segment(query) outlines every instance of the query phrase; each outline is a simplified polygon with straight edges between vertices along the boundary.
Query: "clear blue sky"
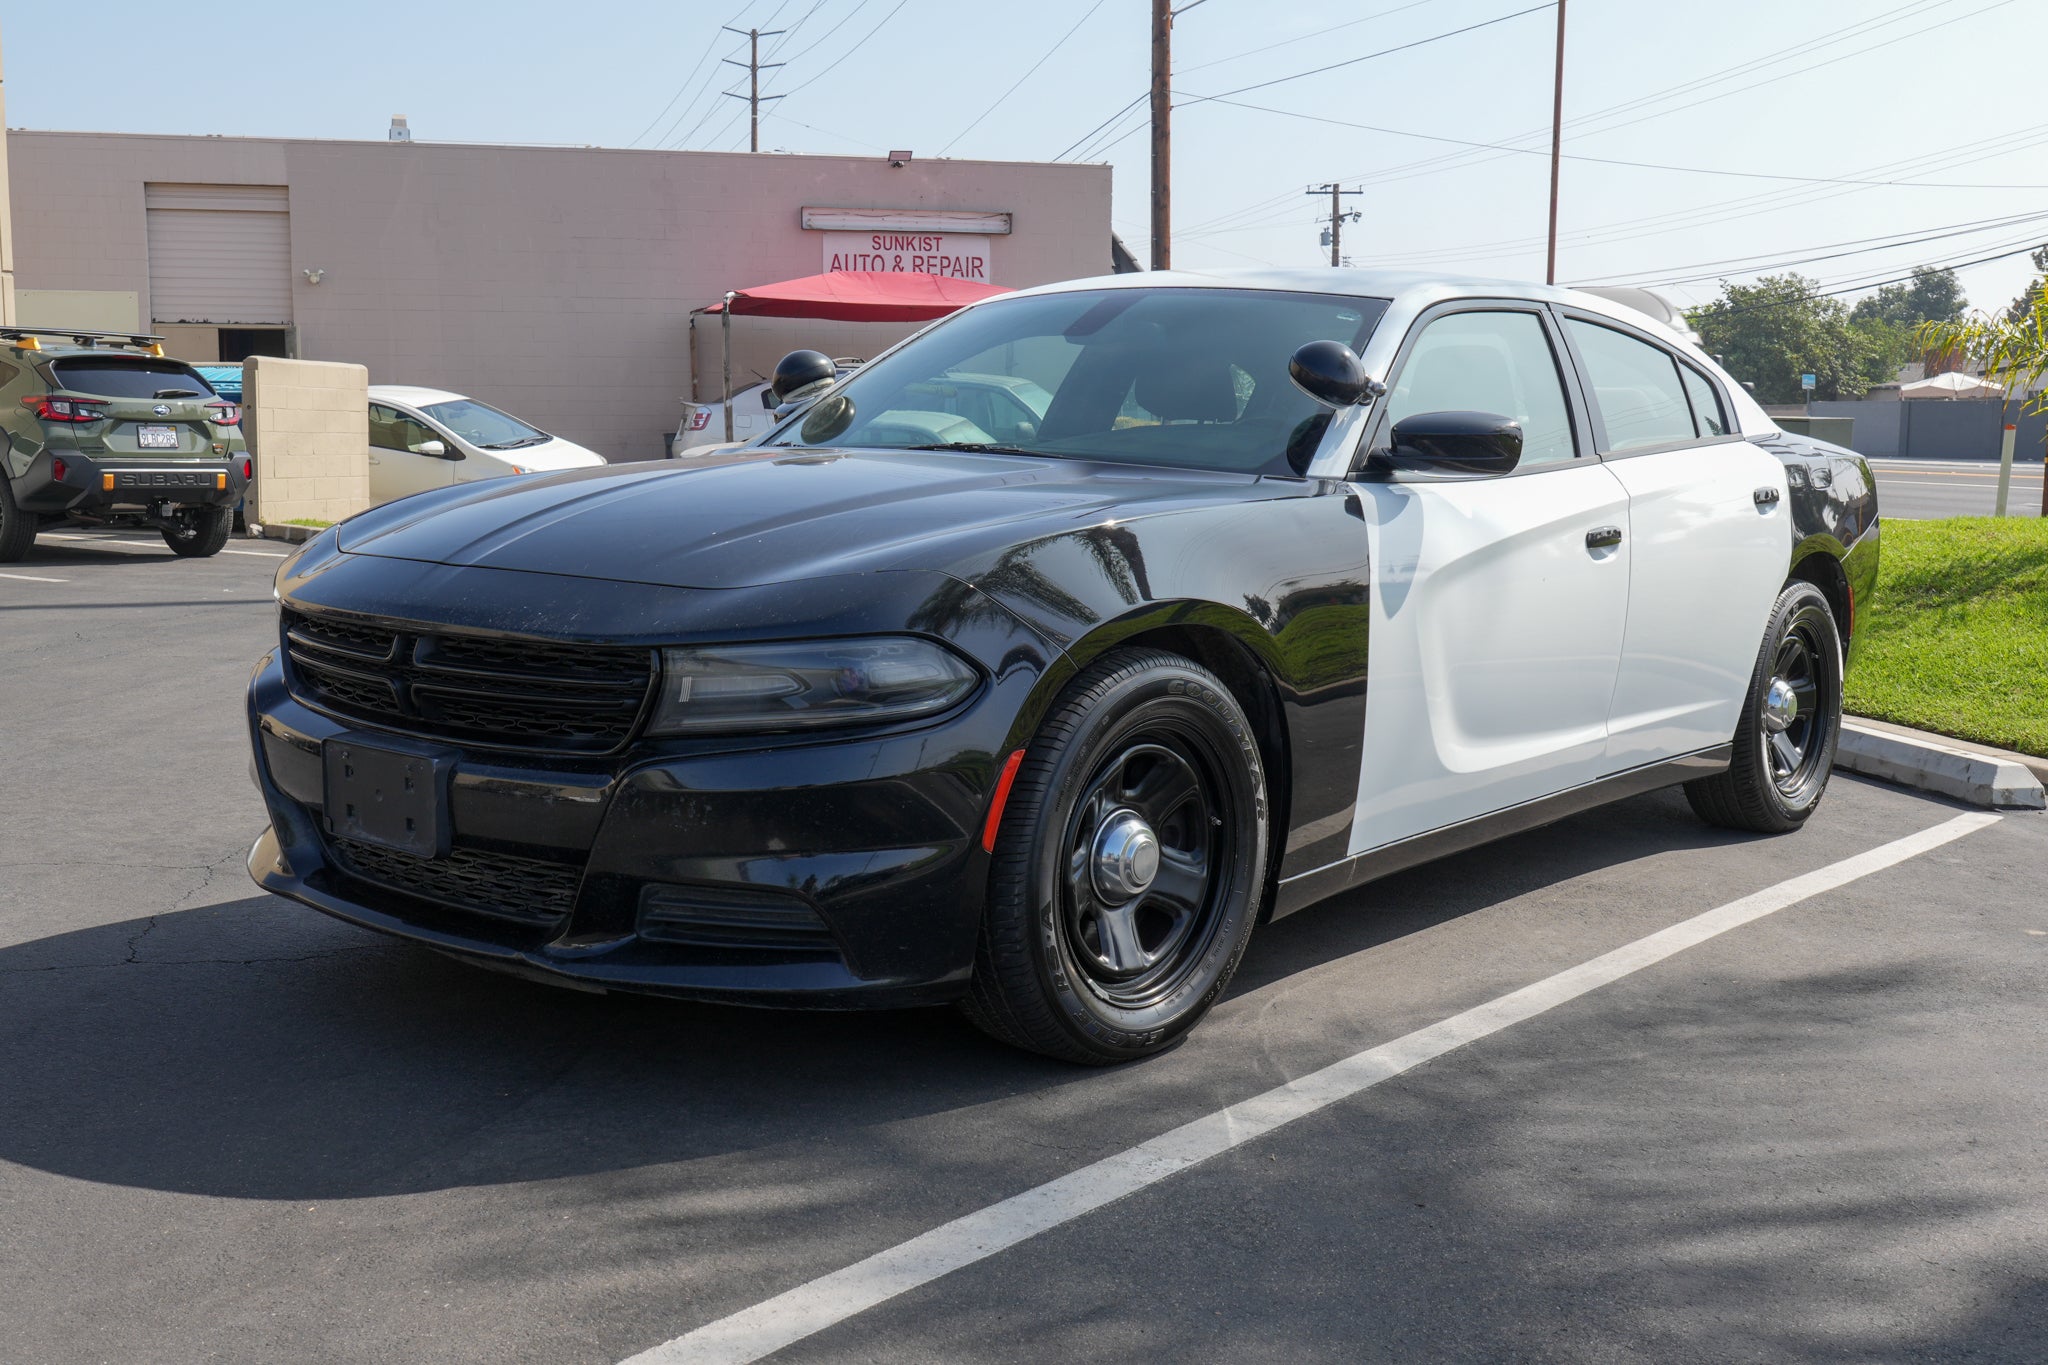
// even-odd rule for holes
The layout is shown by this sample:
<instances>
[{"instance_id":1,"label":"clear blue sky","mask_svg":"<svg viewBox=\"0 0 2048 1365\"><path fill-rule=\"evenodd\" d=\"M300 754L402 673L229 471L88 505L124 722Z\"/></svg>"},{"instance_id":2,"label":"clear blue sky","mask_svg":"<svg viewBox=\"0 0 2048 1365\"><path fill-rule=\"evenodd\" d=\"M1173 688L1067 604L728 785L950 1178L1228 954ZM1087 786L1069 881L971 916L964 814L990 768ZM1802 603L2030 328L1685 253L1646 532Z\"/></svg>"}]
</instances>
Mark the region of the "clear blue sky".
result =
<instances>
[{"instance_id":1,"label":"clear blue sky","mask_svg":"<svg viewBox=\"0 0 2048 1365\"><path fill-rule=\"evenodd\" d=\"M744 106L715 94L744 74L715 62L744 48L720 23L788 29L766 88L789 92L764 122L764 148L858 154L909 146L920 156L1045 159L1067 152L1115 164L1115 225L1141 257L1146 246L1147 144L1139 108L1111 121L1148 83L1147 0L797 0L448 4L339 8L221 1L193 6L0 0L8 121L14 127L378 139L392 114L406 114L420 139L744 148ZM1560 276L1567 281L1704 279L1669 287L1688 302L1713 296L1717 271L1746 278L1762 258L1819 256L1835 245L2035 213L2043 217L1799 266L1834 286L2048 241L2048 119L2029 68L2048 47L2048 3L2018 0L1571 0L1565 104L1568 123ZM1554 10L1506 18L1532 0L1202 0L1176 21L1176 264L1317 264L1320 210L1304 187L1336 178L1366 191L1344 239L1356 262L1541 278L1547 156L1465 149L1456 140L1547 150ZM2023 256L1963 271L1973 303L2003 306L2031 273ZM1471 26L1472 31L1219 100L1210 97ZM1815 184L1766 175L1920 184Z\"/></svg>"}]
</instances>

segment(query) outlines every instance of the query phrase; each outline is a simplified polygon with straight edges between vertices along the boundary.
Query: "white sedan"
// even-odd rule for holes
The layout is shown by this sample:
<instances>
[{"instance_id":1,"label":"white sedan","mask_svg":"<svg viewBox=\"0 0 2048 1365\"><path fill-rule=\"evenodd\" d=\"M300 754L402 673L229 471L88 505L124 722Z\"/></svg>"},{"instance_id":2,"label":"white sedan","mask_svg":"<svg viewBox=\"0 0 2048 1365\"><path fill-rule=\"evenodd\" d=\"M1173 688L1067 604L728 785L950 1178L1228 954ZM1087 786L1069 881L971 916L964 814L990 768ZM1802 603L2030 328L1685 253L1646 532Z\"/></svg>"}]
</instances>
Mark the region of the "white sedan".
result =
<instances>
[{"instance_id":1,"label":"white sedan","mask_svg":"<svg viewBox=\"0 0 2048 1365\"><path fill-rule=\"evenodd\" d=\"M372 501L378 503L462 482L607 464L602 456L474 399L448 391L414 386L374 385L369 387L369 478Z\"/></svg>"}]
</instances>

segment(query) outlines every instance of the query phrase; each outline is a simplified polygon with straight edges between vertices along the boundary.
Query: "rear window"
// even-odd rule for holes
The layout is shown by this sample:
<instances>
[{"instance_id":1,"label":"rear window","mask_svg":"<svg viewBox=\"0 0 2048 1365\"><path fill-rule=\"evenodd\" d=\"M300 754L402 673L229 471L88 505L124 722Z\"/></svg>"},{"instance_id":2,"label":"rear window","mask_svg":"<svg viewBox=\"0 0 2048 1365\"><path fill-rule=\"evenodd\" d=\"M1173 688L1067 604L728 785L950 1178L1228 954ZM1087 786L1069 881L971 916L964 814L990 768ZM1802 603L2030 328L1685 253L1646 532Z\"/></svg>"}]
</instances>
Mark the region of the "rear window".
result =
<instances>
[{"instance_id":1,"label":"rear window","mask_svg":"<svg viewBox=\"0 0 2048 1365\"><path fill-rule=\"evenodd\" d=\"M215 397L213 388L188 366L180 362L141 357L97 356L60 359L52 362L51 371L62 390L110 398Z\"/></svg>"}]
</instances>

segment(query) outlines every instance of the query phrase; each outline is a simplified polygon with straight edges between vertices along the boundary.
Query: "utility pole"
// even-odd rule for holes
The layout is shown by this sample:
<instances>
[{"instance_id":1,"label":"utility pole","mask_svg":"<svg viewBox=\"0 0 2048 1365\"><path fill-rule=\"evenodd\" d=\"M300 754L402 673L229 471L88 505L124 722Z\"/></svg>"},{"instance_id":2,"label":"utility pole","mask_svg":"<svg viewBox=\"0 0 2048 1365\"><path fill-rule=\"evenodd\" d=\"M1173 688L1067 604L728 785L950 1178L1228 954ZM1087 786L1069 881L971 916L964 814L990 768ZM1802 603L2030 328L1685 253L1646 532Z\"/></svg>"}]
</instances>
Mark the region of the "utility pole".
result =
<instances>
[{"instance_id":1,"label":"utility pole","mask_svg":"<svg viewBox=\"0 0 2048 1365\"><path fill-rule=\"evenodd\" d=\"M1546 266L1546 284L1556 284L1557 224L1560 181L1562 88L1564 75L1566 0L1556 0L1557 24L1549 203Z\"/></svg>"},{"instance_id":2,"label":"utility pole","mask_svg":"<svg viewBox=\"0 0 2048 1365\"><path fill-rule=\"evenodd\" d=\"M1152 80L1150 98L1151 130L1151 231L1150 264L1155 271L1171 268L1171 231L1170 227L1171 181L1170 121L1171 101L1171 33L1173 14L1170 0L1152 0Z\"/></svg>"},{"instance_id":3,"label":"utility pole","mask_svg":"<svg viewBox=\"0 0 2048 1365\"><path fill-rule=\"evenodd\" d=\"M759 104L764 97L759 92L759 71L779 67L784 63L771 63L765 69L759 61L758 39L763 36L777 36L786 31L778 30L765 32L755 29L741 30L727 26L721 26L726 31L748 36L750 41L750 56L748 62L742 63L728 59L721 59L721 63L746 67L749 72L749 93L743 97L736 92L721 92L730 97L747 99L750 111L750 151L759 152ZM782 98L778 95L769 95L767 99Z\"/></svg>"},{"instance_id":4,"label":"utility pole","mask_svg":"<svg viewBox=\"0 0 2048 1365\"><path fill-rule=\"evenodd\" d=\"M1341 197L1362 195L1363 189L1343 190L1336 182L1310 188L1305 192L1312 197L1318 197L1326 193L1330 196L1330 225L1329 229L1330 263L1332 267L1340 266L1341 227L1346 218L1356 221L1360 215L1360 210L1353 210L1347 215L1341 208Z\"/></svg>"}]
</instances>

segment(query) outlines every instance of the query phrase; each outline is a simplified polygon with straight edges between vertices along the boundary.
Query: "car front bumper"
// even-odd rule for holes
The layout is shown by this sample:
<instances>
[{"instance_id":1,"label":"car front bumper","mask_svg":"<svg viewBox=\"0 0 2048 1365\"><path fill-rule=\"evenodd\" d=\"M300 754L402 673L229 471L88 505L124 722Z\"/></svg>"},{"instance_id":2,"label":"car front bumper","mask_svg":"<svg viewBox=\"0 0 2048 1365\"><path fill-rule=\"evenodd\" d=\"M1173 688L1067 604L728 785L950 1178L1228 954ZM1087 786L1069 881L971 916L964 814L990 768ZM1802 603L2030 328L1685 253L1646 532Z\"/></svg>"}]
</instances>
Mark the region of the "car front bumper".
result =
<instances>
[{"instance_id":1,"label":"car front bumper","mask_svg":"<svg viewBox=\"0 0 2048 1365\"><path fill-rule=\"evenodd\" d=\"M971 972L989 860L979 841L1002 750L1017 715L1016 688L995 684L942 723L916 730L835 741L696 748L638 744L611 758L453 748L446 808L454 850L476 882L450 881L446 866L409 861L339 839L325 816L323 743L339 736L379 739L294 698L280 656L273 653L257 669L248 694L255 777L272 819L248 858L257 885L335 917L504 970L575 986L764 1005L834 1008L928 1004L959 996ZM541 884L556 886L558 914L506 913L491 898Z\"/></svg>"}]
</instances>

